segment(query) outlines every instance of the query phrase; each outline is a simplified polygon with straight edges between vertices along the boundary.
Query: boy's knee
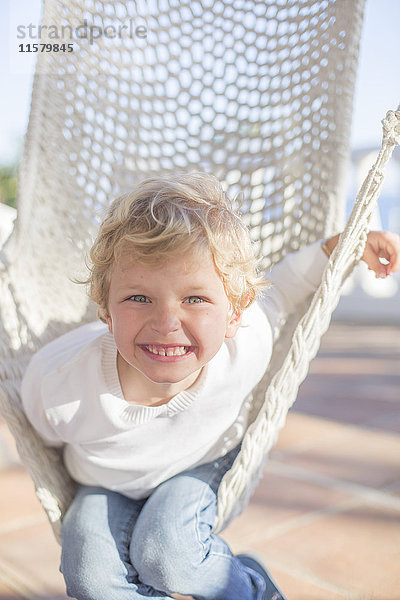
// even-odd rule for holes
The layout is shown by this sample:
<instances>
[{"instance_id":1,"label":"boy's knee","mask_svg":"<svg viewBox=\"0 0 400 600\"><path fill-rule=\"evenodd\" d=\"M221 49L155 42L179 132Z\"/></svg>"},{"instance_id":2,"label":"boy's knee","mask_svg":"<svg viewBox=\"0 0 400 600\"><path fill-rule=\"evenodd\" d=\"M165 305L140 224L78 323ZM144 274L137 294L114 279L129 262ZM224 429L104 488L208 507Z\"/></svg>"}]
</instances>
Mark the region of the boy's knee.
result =
<instances>
[{"instance_id":1,"label":"boy's knee","mask_svg":"<svg viewBox=\"0 0 400 600\"><path fill-rule=\"evenodd\" d=\"M195 552L187 552L187 545L184 541L173 536L168 539L157 540L150 536L136 545L131 545L131 559L141 582L154 589L159 590L169 595L178 594L193 597L213 597L215 591L213 578L207 578L207 563L210 555L203 552L203 548L198 544ZM226 572L220 568L218 585L222 588L228 583L230 566L227 561Z\"/></svg>"},{"instance_id":2,"label":"boy's knee","mask_svg":"<svg viewBox=\"0 0 400 600\"><path fill-rule=\"evenodd\" d=\"M60 570L63 575L68 596L80 600L108 600L115 595L114 591L127 581L127 571L120 557L116 554L115 547L108 541L99 536L83 535L74 529L63 528L63 543L62 548Z\"/></svg>"},{"instance_id":3,"label":"boy's knee","mask_svg":"<svg viewBox=\"0 0 400 600\"><path fill-rule=\"evenodd\" d=\"M177 534L169 523L163 530L158 519L157 529L148 528L146 532L140 532L140 535L134 535L130 547L130 557L135 569L138 573L140 581L156 589L164 591L173 591L178 590L181 577L182 563L186 562L181 553L183 545Z\"/></svg>"},{"instance_id":4,"label":"boy's knee","mask_svg":"<svg viewBox=\"0 0 400 600\"><path fill-rule=\"evenodd\" d=\"M171 545L145 543L140 546L135 548L131 548L132 561L138 574L140 581L146 585L169 594L176 593L184 594L186 585L192 580L195 575L195 570L181 554L177 553Z\"/></svg>"},{"instance_id":5,"label":"boy's knee","mask_svg":"<svg viewBox=\"0 0 400 600\"><path fill-rule=\"evenodd\" d=\"M130 553L131 561L139 575L140 580L148 585L168 593L182 592L189 581L193 582L195 575L208 553L211 540L211 530L212 526L198 509L198 494L196 503L191 502L185 482L181 481L170 487L167 482L158 488L147 502L135 526L131 542ZM212 504L212 492L209 497Z\"/></svg>"}]
</instances>

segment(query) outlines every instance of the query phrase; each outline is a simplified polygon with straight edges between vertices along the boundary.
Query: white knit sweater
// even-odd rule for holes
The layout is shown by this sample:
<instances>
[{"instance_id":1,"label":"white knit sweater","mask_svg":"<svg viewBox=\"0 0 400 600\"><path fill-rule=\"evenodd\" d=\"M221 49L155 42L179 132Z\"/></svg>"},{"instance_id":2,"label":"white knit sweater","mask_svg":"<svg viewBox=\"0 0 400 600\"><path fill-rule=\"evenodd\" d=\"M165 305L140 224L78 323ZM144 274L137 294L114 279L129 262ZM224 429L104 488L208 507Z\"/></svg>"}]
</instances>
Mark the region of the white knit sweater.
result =
<instances>
[{"instance_id":1,"label":"white knit sweater","mask_svg":"<svg viewBox=\"0 0 400 600\"><path fill-rule=\"evenodd\" d=\"M269 279L274 283L262 304L254 304L244 312L242 324L234 338L225 340L219 351L205 367L195 383L162 406L153 407L130 404L124 400L118 377L116 361L117 351L113 337L101 322L93 323L78 328L45 346L32 359L22 384L22 400L26 414L47 444L64 446L64 459L71 476L79 482L90 485L100 485L134 498L146 497L158 485L178 472L215 459L225 454L240 442L246 429L252 390L262 377L269 363L274 339L287 315L317 287L327 260L318 243L290 256L275 267Z\"/></svg>"}]
</instances>

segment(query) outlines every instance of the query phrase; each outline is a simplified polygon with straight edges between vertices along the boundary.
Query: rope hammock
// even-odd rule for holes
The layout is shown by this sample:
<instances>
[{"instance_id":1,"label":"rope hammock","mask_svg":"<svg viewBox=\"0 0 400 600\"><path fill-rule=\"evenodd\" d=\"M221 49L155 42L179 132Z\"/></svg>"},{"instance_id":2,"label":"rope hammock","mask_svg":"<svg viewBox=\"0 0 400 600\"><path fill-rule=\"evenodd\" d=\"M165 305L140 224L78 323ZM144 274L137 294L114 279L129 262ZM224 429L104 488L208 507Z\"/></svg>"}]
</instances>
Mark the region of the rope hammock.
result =
<instances>
[{"instance_id":1,"label":"rope hammock","mask_svg":"<svg viewBox=\"0 0 400 600\"><path fill-rule=\"evenodd\" d=\"M13 233L0 253L0 409L16 439L20 456L32 476L37 492L59 540L61 518L73 497L76 485L65 470L59 450L44 447L22 412L19 391L22 376L32 354L47 342L96 316L83 290L71 280L83 273L85 256L106 204L145 177L174 170L212 172L223 182L229 194L244 193L243 213L267 270L288 253L344 228L345 180L354 85L364 0L223 0L215 1L141 0L45 0L41 42L53 43L54 26L66 34L81 27L72 52L38 52L30 118L19 176L18 216ZM274 352L270 368L253 393L253 420L244 438L241 452L220 486L215 531L219 531L246 504L265 459L282 426L337 303L342 282L363 253L370 215L382 184L384 167L400 137L400 112L389 112L384 122L383 147L362 188L349 221L314 297L287 323ZM125 26L125 34L111 36L111 27ZM147 31L147 36L131 35L132 31ZM96 36L89 29L88 24L97 25Z\"/></svg>"}]
</instances>

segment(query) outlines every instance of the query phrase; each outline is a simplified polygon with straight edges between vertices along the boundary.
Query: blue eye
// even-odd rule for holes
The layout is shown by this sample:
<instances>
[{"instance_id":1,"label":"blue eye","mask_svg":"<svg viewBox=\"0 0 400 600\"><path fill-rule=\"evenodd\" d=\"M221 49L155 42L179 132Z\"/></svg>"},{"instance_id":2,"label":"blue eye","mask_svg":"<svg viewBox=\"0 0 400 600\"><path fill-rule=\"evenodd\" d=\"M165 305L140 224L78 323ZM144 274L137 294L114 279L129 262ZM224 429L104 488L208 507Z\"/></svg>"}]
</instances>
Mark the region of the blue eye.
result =
<instances>
[{"instance_id":1,"label":"blue eye","mask_svg":"<svg viewBox=\"0 0 400 600\"><path fill-rule=\"evenodd\" d=\"M149 298L144 295L138 294L139 295L134 295L129 298L131 301L139 303L148 303L150 302Z\"/></svg>"},{"instance_id":2,"label":"blue eye","mask_svg":"<svg viewBox=\"0 0 400 600\"><path fill-rule=\"evenodd\" d=\"M204 301L204 299L200 297L196 296L190 296L184 301L191 304L198 303L203 303Z\"/></svg>"}]
</instances>

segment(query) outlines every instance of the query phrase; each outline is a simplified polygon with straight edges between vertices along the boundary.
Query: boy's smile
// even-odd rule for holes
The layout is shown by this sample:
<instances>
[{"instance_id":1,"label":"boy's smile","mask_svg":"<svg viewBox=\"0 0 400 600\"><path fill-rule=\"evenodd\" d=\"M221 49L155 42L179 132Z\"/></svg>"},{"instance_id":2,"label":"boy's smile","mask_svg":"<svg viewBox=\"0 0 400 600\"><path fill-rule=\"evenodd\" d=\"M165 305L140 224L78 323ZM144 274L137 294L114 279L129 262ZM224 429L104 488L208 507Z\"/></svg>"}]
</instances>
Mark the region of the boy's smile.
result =
<instances>
[{"instance_id":1,"label":"boy's smile","mask_svg":"<svg viewBox=\"0 0 400 600\"><path fill-rule=\"evenodd\" d=\"M231 314L229 301L222 281L216 270L210 252L205 252L200 255L188 252L183 256L167 259L155 267L137 262L127 253L114 265L111 275L107 321L110 331L113 335L118 349L118 370L122 389L126 400L140 404L162 404L178 393L190 387L196 380L205 364L209 362L221 347L225 337L234 337L240 322L241 312Z\"/></svg>"},{"instance_id":2,"label":"boy's smile","mask_svg":"<svg viewBox=\"0 0 400 600\"><path fill-rule=\"evenodd\" d=\"M167 362L172 362L179 357L187 356L191 352L193 351L193 346L161 345L149 344L147 345L141 345L142 349L150 354L150 356L156 360L159 360Z\"/></svg>"}]
</instances>

